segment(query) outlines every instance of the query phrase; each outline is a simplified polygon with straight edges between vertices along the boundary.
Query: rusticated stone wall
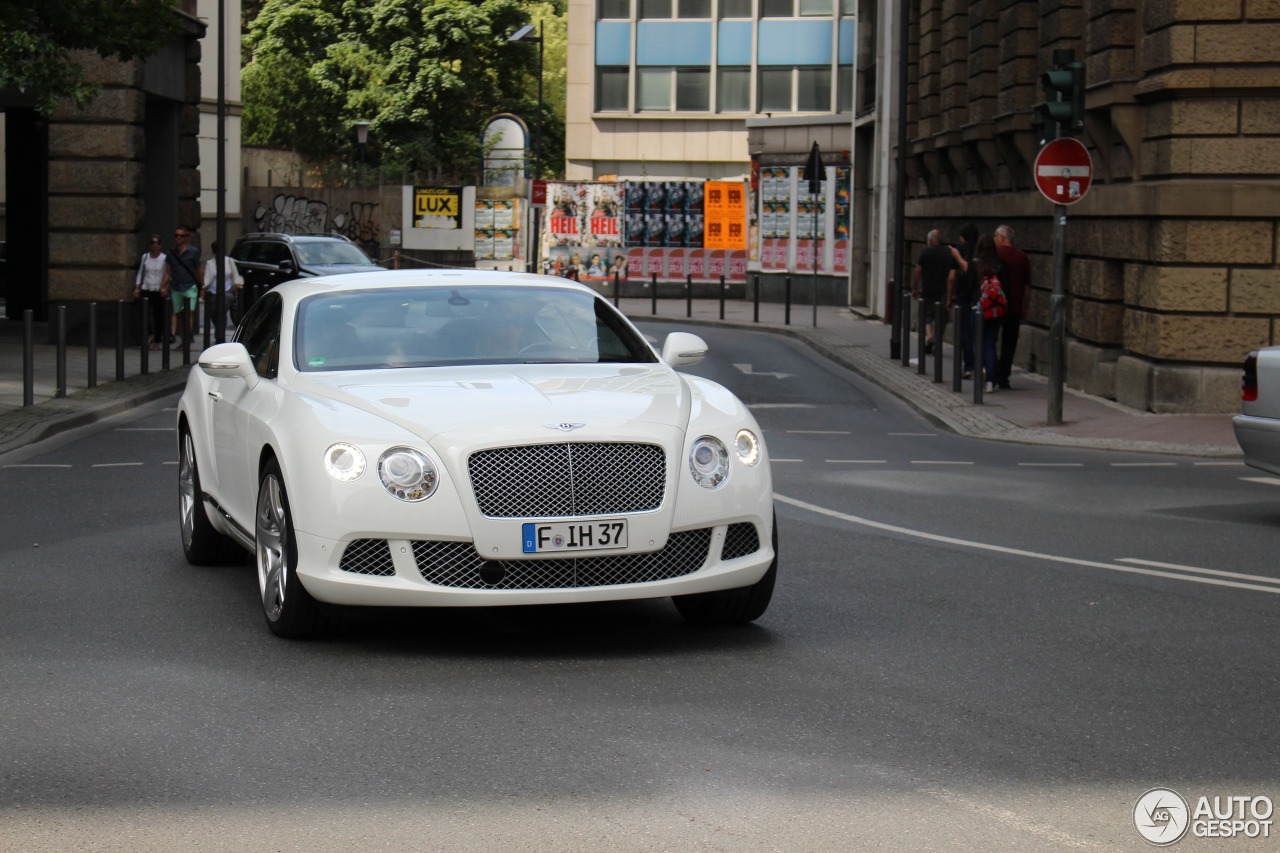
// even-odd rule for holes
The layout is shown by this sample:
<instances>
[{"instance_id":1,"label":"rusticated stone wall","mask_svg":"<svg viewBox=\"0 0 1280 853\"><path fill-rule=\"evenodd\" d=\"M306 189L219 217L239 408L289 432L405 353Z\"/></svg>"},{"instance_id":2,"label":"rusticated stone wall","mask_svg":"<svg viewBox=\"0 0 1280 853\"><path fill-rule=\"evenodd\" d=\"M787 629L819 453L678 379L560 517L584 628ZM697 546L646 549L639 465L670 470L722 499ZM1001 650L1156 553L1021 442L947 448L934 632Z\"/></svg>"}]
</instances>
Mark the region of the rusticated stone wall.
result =
<instances>
[{"instance_id":1,"label":"rusticated stone wall","mask_svg":"<svg viewBox=\"0 0 1280 853\"><path fill-rule=\"evenodd\" d=\"M1269 0L910 0L907 235L916 253L930 227L941 227L953 240L967 220L987 232L1003 222L1014 227L1033 264L1034 293L1018 359L1023 366L1047 371L1053 206L1036 192L1030 171L1043 134L1031 121L1041 93L1037 75L1051 67L1054 48L1071 48L1087 65L1086 142L1094 159L1093 184L1084 200L1068 208L1067 382L1084 390L1154 412L1217 412L1238 410L1239 364L1250 349L1280 343L1280 2Z\"/></svg>"}]
</instances>

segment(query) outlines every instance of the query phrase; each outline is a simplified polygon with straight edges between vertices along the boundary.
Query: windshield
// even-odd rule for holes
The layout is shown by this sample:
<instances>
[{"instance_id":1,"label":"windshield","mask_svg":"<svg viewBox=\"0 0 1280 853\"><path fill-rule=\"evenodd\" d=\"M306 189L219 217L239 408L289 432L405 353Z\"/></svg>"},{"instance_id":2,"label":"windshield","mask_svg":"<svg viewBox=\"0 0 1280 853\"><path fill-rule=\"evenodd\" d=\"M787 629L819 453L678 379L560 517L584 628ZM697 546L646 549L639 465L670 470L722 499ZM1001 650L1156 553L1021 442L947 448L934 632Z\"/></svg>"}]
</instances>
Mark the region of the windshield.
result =
<instances>
[{"instance_id":1,"label":"windshield","mask_svg":"<svg viewBox=\"0 0 1280 853\"><path fill-rule=\"evenodd\" d=\"M650 363L658 360L633 327L605 301L590 293L523 285L499 286L420 287L321 294L309 298L299 305L295 339L295 364L300 371L318 371L475 364L572 363Z\"/></svg>"},{"instance_id":2,"label":"windshield","mask_svg":"<svg viewBox=\"0 0 1280 853\"><path fill-rule=\"evenodd\" d=\"M309 266L355 265L372 265L372 262L359 247L352 243L336 241L297 242L296 249L301 264Z\"/></svg>"}]
</instances>

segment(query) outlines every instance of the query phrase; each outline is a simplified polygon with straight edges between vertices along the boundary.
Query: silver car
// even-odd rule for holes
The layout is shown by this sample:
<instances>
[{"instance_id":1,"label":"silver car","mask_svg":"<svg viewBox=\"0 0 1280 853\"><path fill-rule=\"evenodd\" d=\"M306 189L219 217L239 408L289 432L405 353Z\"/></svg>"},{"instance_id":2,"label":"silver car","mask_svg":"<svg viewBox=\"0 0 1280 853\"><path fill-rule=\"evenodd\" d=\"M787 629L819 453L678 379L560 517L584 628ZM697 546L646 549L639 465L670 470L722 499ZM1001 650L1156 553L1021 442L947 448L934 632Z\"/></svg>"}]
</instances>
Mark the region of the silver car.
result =
<instances>
[{"instance_id":1,"label":"silver car","mask_svg":"<svg viewBox=\"0 0 1280 853\"><path fill-rule=\"evenodd\" d=\"M1244 452L1246 464L1280 476L1280 345L1250 352L1244 362L1242 386L1242 413L1232 420L1237 440Z\"/></svg>"}]
</instances>

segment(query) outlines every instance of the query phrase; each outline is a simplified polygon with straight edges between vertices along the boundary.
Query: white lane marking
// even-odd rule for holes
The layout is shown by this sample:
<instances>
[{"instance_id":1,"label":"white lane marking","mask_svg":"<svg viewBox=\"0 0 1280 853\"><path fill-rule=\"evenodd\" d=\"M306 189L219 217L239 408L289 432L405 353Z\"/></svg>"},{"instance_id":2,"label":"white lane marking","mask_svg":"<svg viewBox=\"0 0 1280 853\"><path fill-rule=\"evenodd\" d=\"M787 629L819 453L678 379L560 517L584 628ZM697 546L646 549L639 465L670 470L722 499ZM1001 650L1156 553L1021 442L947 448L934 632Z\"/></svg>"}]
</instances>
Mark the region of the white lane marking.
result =
<instances>
[{"instance_id":1,"label":"white lane marking","mask_svg":"<svg viewBox=\"0 0 1280 853\"><path fill-rule=\"evenodd\" d=\"M166 461L162 464L166 466L172 466L177 465L180 463L177 461Z\"/></svg>"},{"instance_id":2,"label":"white lane marking","mask_svg":"<svg viewBox=\"0 0 1280 853\"><path fill-rule=\"evenodd\" d=\"M1131 566L1125 566L1024 550L961 539L902 527L855 516L775 493L775 499L783 503L829 517L872 528L935 542L997 553L1082 567L1103 569L1114 572L1136 574L1276 594L1280 594L1280 588L1213 579Z\"/></svg>"},{"instance_id":3,"label":"white lane marking","mask_svg":"<svg viewBox=\"0 0 1280 853\"><path fill-rule=\"evenodd\" d=\"M746 375L768 376L772 376L778 379L791 378L794 374L779 372L770 372L764 371L760 372L756 372L751 364L739 364L735 363L733 366Z\"/></svg>"},{"instance_id":4,"label":"white lane marking","mask_svg":"<svg viewBox=\"0 0 1280 853\"><path fill-rule=\"evenodd\" d=\"M888 436L907 437L936 437L937 433L919 433L897 432L889 432Z\"/></svg>"},{"instance_id":5,"label":"white lane marking","mask_svg":"<svg viewBox=\"0 0 1280 853\"><path fill-rule=\"evenodd\" d=\"M887 460L857 459L829 459L824 461L829 464L887 464Z\"/></svg>"},{"instance_id":6,"label":"white lane marking","mask_svg":"<svg viewBox=\"0 0 1280 853\"><path fill-rule=\"evenodd\" d=\"M1210 569L1152 561L1136 558L1119 558L1117 562L1128 563L1178 571L1188 572L1222 577L1226 577L1263 583L1280 585L1280 578L1269 577Z\"/></svg>"},{"instance_id":7,"label":"white lane marking","mask_svg":"<svg viewBox=\"0 0 1280 853\"><path fill-rule=\"evenodd\" d=\"M1175 467L1177 463L1171 462L1128 462L1124 463L1114 462L1108 464L1112 467Z\"/></svg>"},{"instance_id":8,"label":"white lane marking","mask_svg":"<svg viewBox=\"0 0 1280 853\"><path fill-rule=\"evenodd\" d=\"M815 404L793 403L759 403L747 405L749 409L810 409L815 408Z\"/></svg>"},{"instance_id":9,"label":"white lane marking","mask_svg":"<svg viewBox=\"0 0 1280 853\"><path fill-rule=\"evenodd\" d=\"M122 462L120 463L99 463L91 465L92 468L104 468L127 467L140 467L145 464L141 462Z\"/></svg>"},{"instance_id":10,"label":"white lane marking","mask_svg":"<svg viewBox=\"0 0 1280 853\"><path fill-rule=\"evenodd\" d=\"M774 458L770 460L773 463L802 463L805 461L802 459L790 459L788 458L784 459Z\"/></svg>"},{"instance_id":11,"label":"white lane marking","mask_svg":"<svg viewBox=\"0 0 1280 853\"><path fill-rule=\"evenodd\" d=\"M5 468L29 468L33 469L50 468L63 468L68 469L74 467L69 464L59 464L22 463L18 464L10 464L2 466Z\"/></svg>"},{"instance_id":12,"label":"white lane marking","mask_svg":"<svg viewBox=\"0 0 1280 853\"><path fill-rule=\"evenodd\" d=\"M1245 463L1239 460L1234 461L1205 461L1192 463L1193 465L1202 467L1207 466L1240 467L1244 467Z\"/></svg>"},{"instance_id":13,"label":"white lane marking","mask_svg":"<svg viewBox=\"0 0 1280 853\"><path fill-rule=\"evenodd\" d=\"M1021 467L1083 467L1083 463L1053 463L1031 462L1020 462L1016 464Z\"/></svg>"},{"instance_id":14,"label":"white lane marking","mask_svg":"<svg viewBox=\"0 0 1280 853\"><path fill-rule=\"evenodd\" d=\"M1050 841L1056 846L1067 846L1074 849L1096 851L1107 851L1114 848L1074 836L1069 833L1004 808L970 798L947 789L929 788L922 791L949 804L966 809L971 812L1017 830L1035 835Z\"/></svg>"},{"instance_id":15,"label":"white lane marking","mask_svg":"<svg viewBox=\"0 0 1280 853\"><path fill-rule=\"evenodd\" d=\"M827 435L852 435L851 431L823 430L786 430L787 434Z\"/></svg>"},{"instance_id":16,"label":"white lane marking","mask_svg":"<svg viewBox=\"0 0 1280 853\"><path fill-rule=\"evenodd\" d=\"M1256 477L1239 478L1245 482L1251 482L1272 485L1280 485L1280 478Z\"/></svg>"},{"instance_id":17,"label":"white lane marking","mask_svg":"<svg viewBox=\"0 0 1280 853\"><path fill-rule=\"evenodd\" d=\"M909 464L918 465L953 465L970 466L976 464L972 461L933 460L910 460Z\"/></svg>"},{"instance_id":18,"label":"white lane marking","mask_svg":"<svg viewBox=\"0 0 1280 853\"><path fill-rule=\"evenodd\" d=\"M137 427L135 428L116 428L115 431L132 432L143 432L158 431L171 432L175 431L176 427L167 427L147 428Z\"/></svg>"}]
</instances>

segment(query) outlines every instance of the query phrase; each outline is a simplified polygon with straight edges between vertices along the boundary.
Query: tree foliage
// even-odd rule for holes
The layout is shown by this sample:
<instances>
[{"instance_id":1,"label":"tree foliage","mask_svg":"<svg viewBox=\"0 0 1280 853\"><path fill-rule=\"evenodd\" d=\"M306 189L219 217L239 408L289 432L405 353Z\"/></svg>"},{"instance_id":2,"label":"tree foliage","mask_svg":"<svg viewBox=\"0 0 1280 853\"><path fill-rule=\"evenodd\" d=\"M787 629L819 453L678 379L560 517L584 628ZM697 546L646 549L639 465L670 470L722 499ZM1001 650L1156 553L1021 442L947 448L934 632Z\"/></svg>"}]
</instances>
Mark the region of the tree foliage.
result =
<instances>
[{"instance_id":1,"label":"tree foliage","mask_svg":"<svg viewBox=\"0 0 1280 853\"><path fill-rule=\"evenodd\" d=\"M482 125L496 112L512 112L534 121L537 99L530 95L530 80L536 88L537 47L507 42L510 35L530 21L530 7L521 0L268 0L248 28L245 41L249 57L242 75L245 139L250 144L288 147L316 162L355 159L355 121L371 121L367 160L393 167L465 178L480 171ZM563 138L563 122L548 108L544 113L544 161L550 134Z\"/></svg>"},{"instance_id":2,"label":"tree foliage","mask_svg":"<svg viewBox=\"0 0 1280 853\"><path fill-rule=\"evenodd\" d=\"M69 98L82 108L97 92L99 87L84 80L84 69L76 60L76 51L91 51L103 57L127 61L151 55L178 32L179 22L173 10L173 0L3 0L0 4L0 90L12 90L31 98L37 110L47 116L61 100Z\"/></svg>"}]
</instances>

